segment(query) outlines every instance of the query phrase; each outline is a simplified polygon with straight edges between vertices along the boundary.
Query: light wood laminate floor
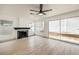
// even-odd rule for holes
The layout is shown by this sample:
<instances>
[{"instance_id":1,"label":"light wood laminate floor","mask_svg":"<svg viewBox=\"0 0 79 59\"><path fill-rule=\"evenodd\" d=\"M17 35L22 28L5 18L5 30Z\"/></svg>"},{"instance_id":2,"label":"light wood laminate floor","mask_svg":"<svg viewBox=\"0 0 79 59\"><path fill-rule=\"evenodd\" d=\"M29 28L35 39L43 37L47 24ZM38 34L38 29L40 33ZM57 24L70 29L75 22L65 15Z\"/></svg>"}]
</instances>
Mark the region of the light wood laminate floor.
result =
<instances>
[{"instance_id":1,"label":"light wood laminate floor","mask_svg":"<svg viewBox=\"0 0 79 59\"><path fill-rule=\"evenodd\" d=\"M79 43L79 35L78 34L74 34L64 33L59 34L61 33L52 32L49 32L49 37L52 38L56 38L57 39L66 41L75 43Z\"/></svg>"},{"instance_id":2,"label":"light wood laminate floor","mask_svg":"<svg viewBox=\"0 0 79 59\"><path fill-rule=\"evenodd\" d=\"M44 38L39 36L30 36L32 37L24 38L19 40L15 40L9 41L2 43L0 43L0 55L7 55L5 54L10 55L66 55L64 54L69 55L73 54L74 55L79 54L79 45L72 44L64 42L51 39Z\"/></svg>"}]
</instances>

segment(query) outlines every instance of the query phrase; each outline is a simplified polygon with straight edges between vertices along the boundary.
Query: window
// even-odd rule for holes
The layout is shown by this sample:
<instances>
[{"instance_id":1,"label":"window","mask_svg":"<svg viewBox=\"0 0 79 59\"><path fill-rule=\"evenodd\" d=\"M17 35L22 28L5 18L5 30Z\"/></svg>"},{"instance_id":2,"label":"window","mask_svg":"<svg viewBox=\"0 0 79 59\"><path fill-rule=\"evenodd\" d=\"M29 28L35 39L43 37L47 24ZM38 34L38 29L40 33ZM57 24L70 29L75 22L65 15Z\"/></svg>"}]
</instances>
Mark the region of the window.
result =
<instances>
[{"instance_id":1,"label":"window","mask_svg":"<svg viewBox=\"0 0 79 59\"><path fill-rule=\"evenodd\" d=\"M36 34L42 34L40 33L44 32L44 21L38 21L40 22L35 22L35 30Z\"/></svg>"},{"instance_id":2,"label":"window","mask_svg":"<svg viewBox=\"0 0 79 59\"><path fill-rule=\"evenodd\" d=\"M76 18L71 18L58 20L54 21L49 21L49 37L54 38L61 40L69 41L72 42L76 42L76 44L79 40L79 17L74 17Z\"/></svg>"},{"instance_id":3,"label":"window","mask_svg":"<svg viewBox=\"0 0 79 59\"><path fill-rule=\"evenodd\" d=\"M12 34L12 29L13 31L12 23L13 25L12 21L2 20L0 20L0 35L5 35Z\"/></svg>"}]
</instances>

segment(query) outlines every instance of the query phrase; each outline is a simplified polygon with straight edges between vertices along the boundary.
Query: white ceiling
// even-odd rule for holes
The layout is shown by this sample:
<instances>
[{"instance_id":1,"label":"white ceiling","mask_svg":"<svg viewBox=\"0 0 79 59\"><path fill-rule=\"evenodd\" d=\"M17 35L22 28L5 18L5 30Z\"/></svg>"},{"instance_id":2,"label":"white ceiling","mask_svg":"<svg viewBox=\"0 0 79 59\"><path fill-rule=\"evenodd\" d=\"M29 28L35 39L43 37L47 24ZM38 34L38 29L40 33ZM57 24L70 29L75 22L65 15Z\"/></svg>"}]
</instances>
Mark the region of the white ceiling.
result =
<instances>
[{"instance_id":1,"label":"white ceiling","mask_svg":"<svg viewBox=\"0 0 79 59\"><path fill-rule=\"evenodd\" d=\"M36 19L40 18L40 16L34 15L30 15L31 12L30 9L39 10L39 4L0 4L0 15L7 15L18 16L22 16L28 18L33 18L31 19L36 18ZM44 10L49 9L53 9L53 11L47 12L45 13L48 14L43 17L47 17L51 16L56 15L67 12L79 9L79 5L77 4L44 4L43 9Z\"/></svg>"}]
</instances>

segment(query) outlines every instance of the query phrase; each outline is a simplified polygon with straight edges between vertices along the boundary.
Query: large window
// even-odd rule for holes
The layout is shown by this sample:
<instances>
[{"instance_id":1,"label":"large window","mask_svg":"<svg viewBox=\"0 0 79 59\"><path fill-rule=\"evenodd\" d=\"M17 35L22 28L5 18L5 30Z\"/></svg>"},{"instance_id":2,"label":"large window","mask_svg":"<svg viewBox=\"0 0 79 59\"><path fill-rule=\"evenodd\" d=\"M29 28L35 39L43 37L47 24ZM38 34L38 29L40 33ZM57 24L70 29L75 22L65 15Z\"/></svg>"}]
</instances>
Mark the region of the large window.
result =
<instances>
[{"instance_id":1,"label":"large window","mask_svg":"<svg viewBox=\"0 0 79 59\"><path fill-rule=\"evenodd\" d=\"M74 17L76 18L71 18L58 20L54 21L49 21L49 37L54 38L58 38L56 39L69 41L72 42L70 41L75 42L79 42L79 17ZM58 37L59 36L61 37Z\"/></svg>"},{"instance_id":2,"label":"large window","mask_svg":"<svg viewBox=\"0 0 79 59\"><path fill-rule=\"evenodd\" d=\"M2 19L1 21L0 19L0 43L1 41L10 40L16 38L16 34L14 33L16 33L14 29L15 23L17 23L13 21L15 20L6 20Z\"/></svg>"},{"instance_id":3,"label":"large window","mask_svg":"<svg viewBox=\"0 0 79 59\"><path fill-rule=\"evenodd\" d=\"M7 35L12 34L13 27L11 26L13 25L12 21L2 20L0 20L0 35Z\"/></svg>"}]
</instances>

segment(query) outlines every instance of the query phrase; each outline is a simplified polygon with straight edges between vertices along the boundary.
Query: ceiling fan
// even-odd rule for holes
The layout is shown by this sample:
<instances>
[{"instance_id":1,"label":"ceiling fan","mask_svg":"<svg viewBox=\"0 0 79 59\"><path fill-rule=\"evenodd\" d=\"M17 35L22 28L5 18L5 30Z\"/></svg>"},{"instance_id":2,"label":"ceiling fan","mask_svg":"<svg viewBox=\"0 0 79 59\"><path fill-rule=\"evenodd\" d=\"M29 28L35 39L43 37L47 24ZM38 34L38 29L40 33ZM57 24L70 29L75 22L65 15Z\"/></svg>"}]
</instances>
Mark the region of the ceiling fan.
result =
<instances>
[{"instance_id":1,"label":"ceiling fan","mask_svg":"<svg viewBox=\"0 0 79 59\"><path fill-rule=\"evenodd\" d=\"M43 4L40 4L39 8L40 6L40 10L39 11L37 10L30 9L30 11L37 12L36 14L32 13L29 14L34 15L46 15L45 11L46 12L52 11L52 9L44 10L43 9Z\"/></svg>"}]
</instances>

